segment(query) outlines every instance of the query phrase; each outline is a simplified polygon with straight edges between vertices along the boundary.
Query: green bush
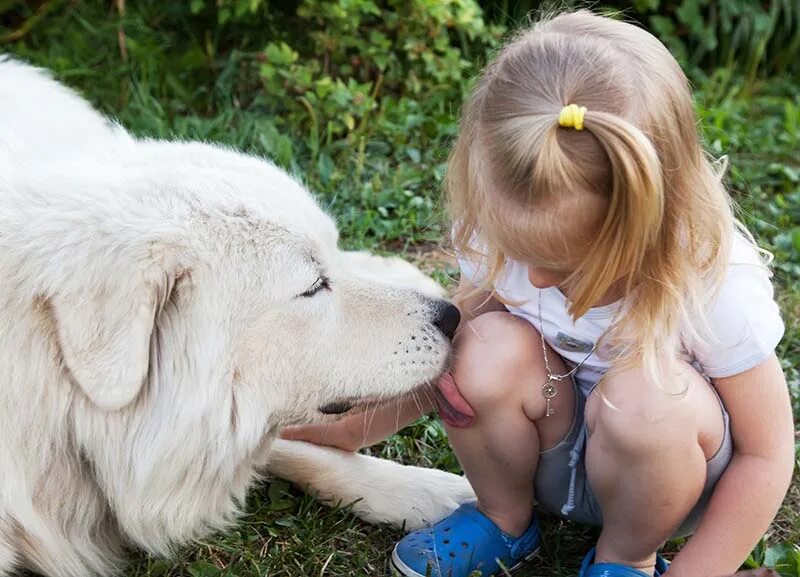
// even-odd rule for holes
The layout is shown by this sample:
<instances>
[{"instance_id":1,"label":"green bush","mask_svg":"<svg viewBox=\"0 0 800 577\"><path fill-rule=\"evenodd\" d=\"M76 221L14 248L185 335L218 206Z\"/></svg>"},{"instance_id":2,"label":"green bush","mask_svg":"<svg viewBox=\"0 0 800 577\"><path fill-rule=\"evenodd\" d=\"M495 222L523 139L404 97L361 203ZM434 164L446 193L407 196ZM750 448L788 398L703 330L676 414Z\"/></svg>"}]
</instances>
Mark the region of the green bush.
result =
<instances>
[{"instance_id":1,"label":"green bush","mask_svg":"<svg viewBox=\"0 0 800 577\"><path fill-rule=\"evenodd\" d=\"M800 4L794 0L634 0L630 2L608 0L594 5L602 10L639 21L659 37L694 76L704 76L704 72L720 67L730 68L744 75L749 87L759 75L766 77L798 71L797 59L800 54ZM548 0L482 0L482 4L490 17L507 25L514 25L524 20L529 13L553 6L577 6L586 4L569 0L558 3Z\"/></svg>"}]
</instances>

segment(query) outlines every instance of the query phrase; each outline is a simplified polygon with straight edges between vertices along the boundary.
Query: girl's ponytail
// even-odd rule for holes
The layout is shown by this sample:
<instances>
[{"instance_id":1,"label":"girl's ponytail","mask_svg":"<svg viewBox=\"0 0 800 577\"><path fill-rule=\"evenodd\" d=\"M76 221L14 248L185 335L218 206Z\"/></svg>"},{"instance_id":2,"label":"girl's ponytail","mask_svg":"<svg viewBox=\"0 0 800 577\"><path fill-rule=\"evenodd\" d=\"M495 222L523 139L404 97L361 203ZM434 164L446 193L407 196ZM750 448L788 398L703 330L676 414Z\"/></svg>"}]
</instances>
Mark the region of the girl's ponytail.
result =
<instances>
[{"instance_id":1,"label":"girl's ponytail","mask_svg":"<svg viewBox=\"0 0 800 577\"><path fill-rule=\"evenodd\" d=\"M679 229L665 206L665 192L668 188L655 146L641 130L620 116L600 111L589 111L583 120L587 130L593 134L607 156L611 170L611 185L608 211L595 240L575 275L571 313L577 318L582 315L606 293L616 287L629 297L624 314L614 323L608 336L617 357L623 360L615 369L640 365L655 383L661 385L659 376L677 356L682 328L687 326L689 311L694 308L690 295L694 293L692 283L680 266L682 241L676 233Z\"/></svg>"},{"instance_id":2,"label":"girl's ponytail","mask_svg":"<svg viewBox=\"0 0 800 577\"><path fill-rule=\"evenodd\" d=\"M619 116L605 112L588 110L579 114L577 120L593 134L608 157L611 170L611 188L607 214L595 240L584 258L575 281L575 297L572 302L572 313L577 317L581 316L617 283L622 282L626 293L642 279L637 278L643 267L646 255L657 248L664 212L664 186L660 164L656 150L648 137L636 127ZM561 126L579 128L570 121L575 109L567 113L571 105L562 111L559 121Z\"/></svg>"}]
</instances>

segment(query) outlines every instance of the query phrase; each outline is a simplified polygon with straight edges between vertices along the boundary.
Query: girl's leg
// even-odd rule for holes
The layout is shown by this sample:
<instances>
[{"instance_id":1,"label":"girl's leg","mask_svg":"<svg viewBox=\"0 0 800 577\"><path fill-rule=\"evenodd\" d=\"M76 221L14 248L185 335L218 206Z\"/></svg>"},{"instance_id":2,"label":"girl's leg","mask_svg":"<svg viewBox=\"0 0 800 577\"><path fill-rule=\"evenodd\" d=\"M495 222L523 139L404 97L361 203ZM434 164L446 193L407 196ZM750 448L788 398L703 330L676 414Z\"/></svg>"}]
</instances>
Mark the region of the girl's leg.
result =
<instances>
[{"instance_id":1,"label":"girl's leg","mask_svg":"<svg viewBox=\"0 0 800 577\"><path fill-rule=\"evenodd\" d=\"M688 364L681 364L679 374L663 379L662 388L680 391L688 384L685 395L670 395L649 382L642 370L632 370L607 376L587 401L586 420L590 432L586 456L587 479L602 509L603 527L596 551L596 562L619 563L652 572L656 551L674 532L696 503L705 484L706 460L711 458L722 442L724 423L719 401L710 385Z\"/></svg>"},{"instance_id":2,"label":"girl's leg","mask_svg":"<svg viewBox=\"0 0 800 577\"><path fill-rule=\"evenodd\" d=\"M561 384L559 392L552 402L554 414L545 418L545 401L540 390L547 377L543 361L542 346L539 334L527 321L503 312L491 312L477 317L461 328L455 342L455 364L452 372L458 391L475 411L475 417L471 425L465 428L447 427L449 440L478 498L478 508L505 532L515 536L521 535L530 525L534 500L534 479L540 451L552 447L568 434L574 415L574 391L567 381ZM559 356L550 350L547 357L554 373L563 374L566 368Z\"/></svg>"}]
</instances>

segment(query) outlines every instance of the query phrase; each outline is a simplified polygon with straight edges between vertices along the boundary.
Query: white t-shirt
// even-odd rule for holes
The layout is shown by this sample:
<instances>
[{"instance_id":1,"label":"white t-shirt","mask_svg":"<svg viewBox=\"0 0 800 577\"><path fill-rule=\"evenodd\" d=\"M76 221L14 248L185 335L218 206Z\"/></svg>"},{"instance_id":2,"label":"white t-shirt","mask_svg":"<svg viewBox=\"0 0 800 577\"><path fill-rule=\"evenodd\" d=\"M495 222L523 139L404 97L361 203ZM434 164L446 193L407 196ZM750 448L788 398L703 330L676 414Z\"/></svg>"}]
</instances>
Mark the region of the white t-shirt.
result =
<instances>
[{"instance_id":1,"label":"white t-shirt","mask_svg":"<svg viewBox=\"0 0 800 577\"><path fill-rule=\"evenodd\" d=\"M732 245L729 267L717 297L708 314L708 320L713 338L691 346L687 353L697 368L709 378L720 378L738 374L758 365L772 354L783 335L784 326L774 295L769 272L752 244L737 234ZM497 282L496 291L504 299L517 305L506 305L510 312L529 321L536 329L540 331L539 300L541 295L542 324L545 340L563 358L575 364L582 361L614 320L622 300L606 306L592 308L574 322L568 312L568 300L556 286L539 290L531 284L528 277L527 265L509 259ZM575 377L584 384L596 384L611 365L596 350L576 373ZM461 274L478 286L487 273L470 260L459 258Z\"/></svg>"}]
</instances>

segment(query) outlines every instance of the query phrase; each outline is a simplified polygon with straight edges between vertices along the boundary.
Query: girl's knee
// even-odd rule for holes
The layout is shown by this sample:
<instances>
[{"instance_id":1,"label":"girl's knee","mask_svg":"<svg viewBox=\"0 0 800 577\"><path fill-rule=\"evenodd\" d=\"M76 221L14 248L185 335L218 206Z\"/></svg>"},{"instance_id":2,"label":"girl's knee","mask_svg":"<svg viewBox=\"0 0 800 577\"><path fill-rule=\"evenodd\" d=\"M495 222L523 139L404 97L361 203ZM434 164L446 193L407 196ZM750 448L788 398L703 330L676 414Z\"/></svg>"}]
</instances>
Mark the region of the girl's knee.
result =
<instances>
[{"instance_id":1,"label":"girl's knee","mask_svg":"<svg viewBox=\"0 0 800 577\"><path fill-rule=\"evenodd\" d=\"M700 415L706 413L709 401L718 404L709 384L687 363L675 378L683 380L676 387L676 382L654 384L641 368L607 374L586 402L586 422L592 434L598 433L603 439L603 443L623 452L632 453L656 451L665 446L673 447L678 446L697 447L702 431ZM721 412L717 406L720 424L722 420Z\"/></svg>"},{"instance_id":2,"label":"girl's knee","mask_svg":"<svg viewBox=\"0 0 800 577\"><path fill-rule=\"evenodd\" d=\"M531 372L541 365L541 344L539 333L525 320L504 312L490 312L469 321L461 328L454 342L454 365L452 371L458 390L473 407L511 401L519 397L522 392L520 385L521 376Z\"/></svg>"}]
</instances>

